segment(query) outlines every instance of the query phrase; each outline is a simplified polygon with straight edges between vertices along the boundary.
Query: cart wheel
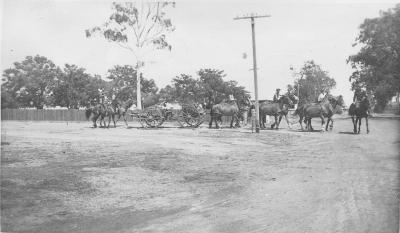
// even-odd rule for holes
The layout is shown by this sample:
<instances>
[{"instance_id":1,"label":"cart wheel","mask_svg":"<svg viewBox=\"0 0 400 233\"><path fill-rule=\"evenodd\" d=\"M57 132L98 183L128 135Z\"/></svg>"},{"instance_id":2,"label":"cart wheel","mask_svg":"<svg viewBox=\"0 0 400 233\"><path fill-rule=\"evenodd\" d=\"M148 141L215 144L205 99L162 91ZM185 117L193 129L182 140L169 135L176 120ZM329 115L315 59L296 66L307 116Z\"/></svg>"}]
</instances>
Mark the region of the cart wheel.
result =
<instances>
[{"instance_id":1,"label":"cart wheel","mask_svg":"<svg viewBox=\"0 0 400 233\"><path fill-rule=\"evenodd\" d=\"M165 120L161 110L157 108L149 108L145 110L144 118L143 116L145 122L147 126L152 128L161 126Z\"/></svg>"},{"instance_id":2,"label":"cart wheel","mask_svg":"<svg viewBox=\"0 0 400 233\"><path fill-rule=\"evenodd\" d=\"M199 109L194 106L188 105L184 105L183 104L182 109L179 113L178 117L178 121L182 126L183 127L197 127L199 126L204 122L205 118L205 112L203 109Z\"/></svg>"},{"instance_id":3,"label":"cart wheel","mask_svg":"<svg viewBox=\"0 0 400 233\"><path fill-rule=\"evenodd\" d=\"M186 123L185 118L185 113L181 110L179 110L177 114L177 120L181 127L189 127L189 124Z\"/></svg>"}]
</instances>

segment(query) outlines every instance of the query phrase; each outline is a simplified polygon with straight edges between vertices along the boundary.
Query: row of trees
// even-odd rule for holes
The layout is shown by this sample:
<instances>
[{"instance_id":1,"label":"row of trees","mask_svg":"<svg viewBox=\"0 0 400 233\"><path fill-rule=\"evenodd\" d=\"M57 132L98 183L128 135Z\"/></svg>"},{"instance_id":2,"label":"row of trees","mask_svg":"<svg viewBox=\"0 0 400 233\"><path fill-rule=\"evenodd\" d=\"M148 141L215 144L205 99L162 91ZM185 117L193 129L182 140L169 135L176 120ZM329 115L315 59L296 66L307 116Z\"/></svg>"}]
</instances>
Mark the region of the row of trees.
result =
<instances>
[{"instance_id":1,"label":"row of trees","mask_svg":"<svg viewBox=\"0 0 400 233\"><path fill-rule=\"evenodd\" d=\"M104 78L97 75L89 75L85 69L74 65L67 64L62 68L55 65L52 61L45 57L38 55L34 57L29 56L21 62L15 62L14 67L4 70L1 88L1 108L10 108L33 107L41 109L45 106L58 106L72 108L86 107L98 103L103 93L110 99L115 98L121 101L132 99L136 100L137 80L137 70L129 65L121 66L117 65L108 71L108 75ZM202 69L196 73L200 77L194 78L186 74L182 74L172 79L172 83L159 90L153 79L147 79L139 75L143 106L146 107L155 104L160 101L169 101L206 103L217 103L222 101L232 94L239 100L250 97L248 92L235 81L224 81L224 71L212 69Z\"/></svg>"},{"instance_id":2,"label":"row of trees","mask_svg":"<svg viewBox=\"0 0 400 233\"><path fill-rule=\"evenodd\" d=\"M58 106L72 108L86 107L99 101L101 93L105 93L110 98L114 95L124 101L136 93L136 72L131 66L116 66L108 71L108 76L104 79L98 75L89 75L84 68L73 65L67 64L62 68L58 67L52 61L45 57L37 55L37 56L28 56L21 62L15 62L14 67L4 70L3 75L1 89L1 108L10 108L33 107L41 109L45 106ZM154 81L155 80L142 78L142 92L148 95L157 93L158 89Z\"/></svg>"}]
</instances>

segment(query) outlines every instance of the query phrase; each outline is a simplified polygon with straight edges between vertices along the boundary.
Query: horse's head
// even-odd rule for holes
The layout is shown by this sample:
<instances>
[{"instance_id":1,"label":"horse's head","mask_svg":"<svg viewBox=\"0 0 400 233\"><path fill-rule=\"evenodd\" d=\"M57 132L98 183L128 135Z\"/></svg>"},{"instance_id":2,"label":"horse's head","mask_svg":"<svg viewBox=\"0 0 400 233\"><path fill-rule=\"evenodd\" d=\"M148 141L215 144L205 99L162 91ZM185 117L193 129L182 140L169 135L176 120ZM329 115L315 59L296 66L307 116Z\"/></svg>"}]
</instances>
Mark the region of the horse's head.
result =
<instances>
[{"instance_id":1,"label":"horse's head","mask_svg":"<svg viewBox=\"0 0 400 233\"><path fill-rule=\"evenodd\" d=\"M336 106L345 107L345 103L343 99L343 96L341 95L337 96L333 96L332 95L328 96L328 101L334 106Z\"/></svg>"}]
</instances>

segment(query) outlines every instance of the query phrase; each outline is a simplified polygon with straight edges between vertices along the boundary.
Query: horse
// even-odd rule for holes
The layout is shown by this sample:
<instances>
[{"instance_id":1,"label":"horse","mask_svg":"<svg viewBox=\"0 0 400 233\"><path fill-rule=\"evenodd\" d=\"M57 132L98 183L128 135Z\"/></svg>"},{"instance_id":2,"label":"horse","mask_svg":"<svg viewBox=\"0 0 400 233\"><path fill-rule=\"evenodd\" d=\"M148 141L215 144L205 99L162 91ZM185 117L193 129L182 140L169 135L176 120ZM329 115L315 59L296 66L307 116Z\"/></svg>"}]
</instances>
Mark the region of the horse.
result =
<instances>
[{"instance_id":1,"label":"horse","mask_svg":"<svg viewBox=\"0 0 400 233\"><path fill-rule=\"evenodd\" d=\"M130 99L126 101L118 101L115 105L115 115L117 115L118 116L117 123L121 117L122 116L125 123L128 128L128 126L126 118L126 114L129 109L134 103L134 101Z\"/></svg>"},{"instance_id":2,"label":"horse","mask_svg":"<svg viewBox=\"0 0 400 233\"><path fill-rule=\"evenodd\" d=\"M104 118L107 117L108 117L109 121L107 126L108 129L112 118L114 123L114 127L116 127L115 118L115 112L112 106L107 104L97 104L97 105L87 108L85 112L86 117L88 120L90 116L93 115L92 119L94 128L97 128L97 124L96 123L99 118L100 122L100 127L103 127L102 124L103 122L105 128L106 126L106 124Z\"/></svg>"},{"instance_id":3,"label":"horse","mask_svg":"<svg viewBox=\"0 0 400 233\"><path fill-rule=\"evenodd\" d=\"M104 105L98 104L97 105L89 107L85 110L85 115L87 120L89 120L90 116L93 115L92 119L93 123L93 127L96 128L97 128L97 123L96 123L103 111L104 111L103 106ZM102 127L102 121L100 121L100 127Z\"/></svg>"},{"instance_id":4,"label":"horse","mask_svg":"<svg viewBox=\"0 0 400 233\"><path fill-rule=\"evenodd\" d=\"M288 96L284 95L279 98L278 102L266 101L260 103L259 108L259 119L263 119L261 121L261 127L266 129L264 120L267 116L265 115L274 116L276 122L271 125L271 129L273 129L275 125L277 130L278 128L282 118L282 116L285 116L286 121L290 129L292 127L291 126L287 116L288 114L288 108L292 103L291 99ZM279 122L278 119L278 115L279 117Z\"/></svg>"},{"instance_id":5,"label":"horse","mask_svg":"<svg viewBox=\"0 0 400 233\"><path fill-rule=\"evenodd\" d=\"M104 105L104 113L105 114L101 115L101 119L99 120L103 120L103 121L105 125L105 121L104 118L107 117L108 117L108 123L107 127L108 129L112 118L114 124L114 128L116 128L115 113L115 109L111 106L113 105L105 104Z\"/></svg>"},{"instance_id":6,"label":"horse","mask_svg":"<svg viewBox=\"0 0 400 233\"><path fill-rule=\"evenodd\" d=\"M365 98L359 102L353 103L350 105L349 110L349 115L351 116L354 128L353 130L354 134L360 134L360 129L362 117L366 119L366 121L367 134L369 133L368 120L368 111L370 107L370 103L368 99L366 98ZM358 132L357 129L357 122L358 124Z\"/></svg>"},{"instance_id":7,"label":"horse","mask_svg":"<svg viewBox=\"0 0 400 233\"><path fill-rule=\"evenodd\" d=\"M212 128L212 124L214 120L217 129L218 127L219 129L218 120L222 125L222 116L230 116L232 117L230 125L230 128L233 128L233 121L236 120L236 122L235 126L239 126L239 118L241 118L243 114L243 112L248 110L249 105L249 101L248 100L239 105L237 100L231 100L230 101L224 102L214 105L211 106L211 110L210 114L211 116L209 124L209 128Z\"/></svg>"},{"instance_id":8,"label":"horse","mask_svg":"<svg viewBox=\"0 0 400 233\"><path fill-rule=\"evenodd\" d=\"M333 127L333 121L332 117L334 114L341 113L341 108L337 108L344 106L343 96L334 97L330 95L326 95L326 96L321 103L311 103L305 104L299 107L296 111L300 117L299 122L302 130L304 130L302 125L303 117L306 124L306 129L313 130L311 123L311 119L315 117L320 117L322 122L321 129L322 132L328 130L329 122L331 122L330 129L331 131ZM325 125L325 118L329 118L327 120L326 128Z\"/></svg>"}]
</instances>

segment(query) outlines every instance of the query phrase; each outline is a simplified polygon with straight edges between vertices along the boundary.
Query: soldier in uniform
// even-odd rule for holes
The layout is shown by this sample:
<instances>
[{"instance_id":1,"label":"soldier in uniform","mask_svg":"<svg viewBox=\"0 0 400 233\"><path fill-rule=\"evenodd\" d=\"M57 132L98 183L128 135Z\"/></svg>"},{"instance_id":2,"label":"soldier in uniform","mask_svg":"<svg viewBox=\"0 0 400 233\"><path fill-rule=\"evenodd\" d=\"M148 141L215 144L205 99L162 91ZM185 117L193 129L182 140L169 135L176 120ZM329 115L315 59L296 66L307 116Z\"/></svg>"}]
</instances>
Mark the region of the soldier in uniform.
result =
<instances>
[{"instance_id":1,"label":"soldier in uniform","mask_svg":"<svg viewBox=\"0 0 400 233\"><path fill-rule=\"evenodd\" d=\"M368 97L366 91L360 88L356 88L354 93L353 100L353 104L357 105L356 106L362 101ZM370 115L370 109L368 109L367 112L368 115Z\"/></svg>"},{"instance_id":2,"label":"soldier in uniform","mask_svg":"<svg viewBox=\"0 0 400 233\"><path fill-rule=\"evenodd\" d=\"M361 102L364 98L368 98L367 97L366 91L361 89L362 88L356 88L354 94L353 99L353 103Z\"/></svg>"},{"instance_id":3,"label":"soldier in uniform","mask_svg":"<svg viewBox=\"0 0 400 233\"><path fill-rule=\"evenodd\" d=\"M324 90L326 89L321 89L320 93L318 97L317 101L319 104L323 101L327 94L328 93Z\"/></svg>"},{"instance_id":4,"label":"soldier in uniform","mask_svg":"<svg viewBox=\"0 0 400 233\"><path fill-rule=\"evenodd\" d=\"M277 88L275 93L273 97L273 102L278 102L281 96L280 95L280 90L282 89Z\"/></svg>"}]
</instances>

